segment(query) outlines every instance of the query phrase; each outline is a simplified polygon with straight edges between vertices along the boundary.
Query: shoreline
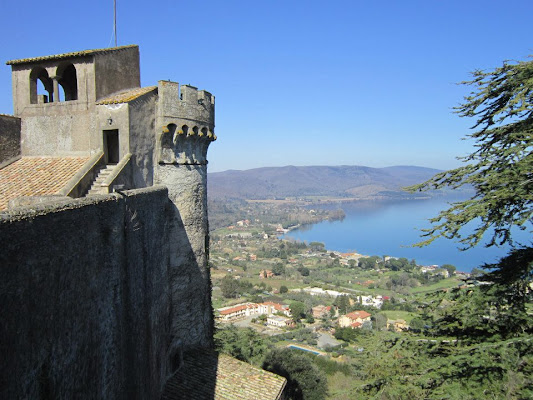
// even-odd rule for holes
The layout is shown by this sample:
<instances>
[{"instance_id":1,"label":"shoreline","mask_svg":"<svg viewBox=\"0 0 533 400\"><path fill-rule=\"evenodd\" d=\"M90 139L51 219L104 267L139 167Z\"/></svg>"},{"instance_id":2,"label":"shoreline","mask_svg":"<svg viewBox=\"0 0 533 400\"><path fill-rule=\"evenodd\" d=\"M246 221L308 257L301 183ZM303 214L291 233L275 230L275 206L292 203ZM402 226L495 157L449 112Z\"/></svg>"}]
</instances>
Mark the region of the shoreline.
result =
<instances>
[{"instance_id":1,"label":"shoreline","mask_svg":"<svg viewBox=\"0 0 533 400\"><path fill-rule=\"evenodd\" d=\"M414 250L408 254L404 254L388 250L378 250L362 251L369 254L361 254L356 248L361 250L361 246L356 247L357 238L355 234L348 244L344 242L335 244L327 243L338 239L328 232L327 227L321 230L311 238L304 233L303 235L292 235L303 227L309 226L301 232L312 230L324 220L318 222L292 227L284 233L277 235L277 238L281 240L290 240L306 242L310 242L315 241L324 243L327 252L332 252L340 254L345 253L357 253L364 257L379 256L386 255L393 258L401 258L414 259L419 266L441 266L446 264L450 264L456 267L458 272L470 273L473 268L480 268L484 263L488 263L491 256L486 257L484 261L479 261L479 252L485 250L478 247L470 250L475 253L470 254L459 251L453 242L449 241L450 245L454 246L453 250L447 250L435 245L434 250L429 247L419 248L400 244L400 248L404 248ZM423 200L441 200L446 199L446 196L437 198L433 197L426 199L417 199L418 201ZM399 232L397 241L408 240L401 232ZM388 238L381 240L378 233L377 242L386 243ZM408 203L403 201L392 201L391 203L409 204ZM345 215L350 219L351 213L345 211ZM413 238L413 244L420 240L420 238ZM359 243L364 249L364 238L363 243ZM434 255L428 254L428 252L435 253ZM474 260L464 262L462 259L467 260ZM448 260L447 254L451 254ZM422 253L415 253L420 250ZM346 237L346 231L343 236ZM439 243L449 246L445 243ZM501 257L497 255L494 257Z\"/></svg>"}]
</instances>

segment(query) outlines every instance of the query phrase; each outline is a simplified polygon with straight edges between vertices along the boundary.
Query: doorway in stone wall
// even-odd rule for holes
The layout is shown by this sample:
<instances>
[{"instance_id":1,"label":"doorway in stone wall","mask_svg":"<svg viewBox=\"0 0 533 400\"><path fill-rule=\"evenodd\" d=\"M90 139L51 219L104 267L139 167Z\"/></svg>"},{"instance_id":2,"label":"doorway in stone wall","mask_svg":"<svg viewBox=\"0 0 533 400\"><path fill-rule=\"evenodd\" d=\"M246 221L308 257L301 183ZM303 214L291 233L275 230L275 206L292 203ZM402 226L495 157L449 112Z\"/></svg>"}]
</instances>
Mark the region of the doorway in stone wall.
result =
<instances>
[{"instance_id":1,"label":"doorway in stone wall","mask_svg":"<svg viewBox=\"0 0 533 400\"><path fill-rule=\"evenodd\" d=\"M117 164L119 161L119 133L117 128L112 130L103 130L104 152L106 164Z\"/></svg>"}]
</instances>

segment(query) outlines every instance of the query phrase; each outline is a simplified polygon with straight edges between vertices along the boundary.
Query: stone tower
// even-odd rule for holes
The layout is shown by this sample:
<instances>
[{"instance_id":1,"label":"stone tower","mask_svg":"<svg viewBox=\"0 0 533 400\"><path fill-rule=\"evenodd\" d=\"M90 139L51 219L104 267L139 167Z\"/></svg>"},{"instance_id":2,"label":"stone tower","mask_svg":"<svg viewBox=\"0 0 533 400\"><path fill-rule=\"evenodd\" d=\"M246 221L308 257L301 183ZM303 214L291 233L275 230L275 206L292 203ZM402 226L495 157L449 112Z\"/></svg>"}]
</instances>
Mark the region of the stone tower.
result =
<instances>
[{"instance_id":1,"label":"stone tower","mask_svg":"<svg viewBox=\"0 0 533 400\"><path fill-rule=\"evenodd\" d=\"M169 235L170 257L169 273L170 279L172 314L172 323L171 332L173 347L171 354L182 346L186 348L198 342L207 347L211 345L213 330L213 316L210 297L211 289L208 259L207 181L207 161L206 157L209 144L216 139L214 133L214 97L207 92L188 85L180 86L176 82L160 81L158 85L158 101L156 123L160 130L156 134L156 160L154 174L154 183L165 185L168 189L168 195L172 205L172 215Z\"/></svg>"},{"instance_id":2,"label":"stone tower","mask_svg":"<svg viewBox=\"0 0 533 400\"><path fill-rule=\"evenodd\" d=\"M99 124L97 106L99 100L108 98L114 94L140 87L139 48L135 44L116 48L79 51L71 53L7 61L12 69L14 115L22 120L22 129L21 148L22 156L83 156L105 148L101 129L111 129L104 124ZM127 153L129 149L124 148L122 153Z\"/></svg>"}]
</instances>

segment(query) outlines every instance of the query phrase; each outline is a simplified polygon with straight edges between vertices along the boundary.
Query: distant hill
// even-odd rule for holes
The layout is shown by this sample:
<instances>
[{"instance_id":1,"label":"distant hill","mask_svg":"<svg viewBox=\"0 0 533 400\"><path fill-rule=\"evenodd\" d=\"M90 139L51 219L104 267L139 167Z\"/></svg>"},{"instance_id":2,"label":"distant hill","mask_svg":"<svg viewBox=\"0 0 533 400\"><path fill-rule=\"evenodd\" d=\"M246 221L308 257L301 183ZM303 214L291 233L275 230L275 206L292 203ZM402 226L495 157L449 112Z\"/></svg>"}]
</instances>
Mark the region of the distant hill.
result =
<instances>
[{"instance_id":1,"label":"distant hill","mask_svg":"<svg viewBox=\"0 0 533 400\"><path fill-rule=\"evenodd\" d=\"M411 166L397 166L382 168L374 168L362 166L307 166L303 167L287 166L285 167L268 167L246 170L231 170L208 174L208 196L213 199L281 199L289 197L298 197L321 196L368 199L377 198L399 198L412 197L414 196L401 190L402 187L422 182L430 178L441 170Z\"/></svg>"}]
</instances>

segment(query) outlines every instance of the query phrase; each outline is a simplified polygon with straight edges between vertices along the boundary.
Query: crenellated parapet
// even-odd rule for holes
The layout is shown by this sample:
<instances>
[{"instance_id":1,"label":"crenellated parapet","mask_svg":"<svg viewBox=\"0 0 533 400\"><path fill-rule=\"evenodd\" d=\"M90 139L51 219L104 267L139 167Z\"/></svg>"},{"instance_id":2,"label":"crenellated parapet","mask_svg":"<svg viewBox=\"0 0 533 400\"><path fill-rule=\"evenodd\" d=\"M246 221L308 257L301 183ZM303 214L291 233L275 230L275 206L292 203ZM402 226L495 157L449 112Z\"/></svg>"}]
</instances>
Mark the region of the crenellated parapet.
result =
<instances>
[{"instance_id":1,"label":"crenellated parapet","mask_svg":"<svg viewBox=\"0 0 533 400\"><path fill-rule=\"evenodd\" d=\"M207 152L209 144L217 138L214 132L214 96L205 90L201 90L189 85L180 85L176 82L164 81L159 81L158 86L159 101L158 103L157 124L160 130L157 136L158 164L207 165Z\"/></svg>"},{"instance_id":2,"label":"crenellated parapet","mask_svg":"<svg viewBox=\"0 0 533 400\"><path fill-rule=\"evenodd\" d=\"M185 124L180 127L172 122L162 128L159 141L160 145L159 160L157 161L161 164L203 165L207 164L207 153L209 144L216 139L216 135L204 126L200 128L196 125L190 127Z\"/></svg>"}]
</instances>

